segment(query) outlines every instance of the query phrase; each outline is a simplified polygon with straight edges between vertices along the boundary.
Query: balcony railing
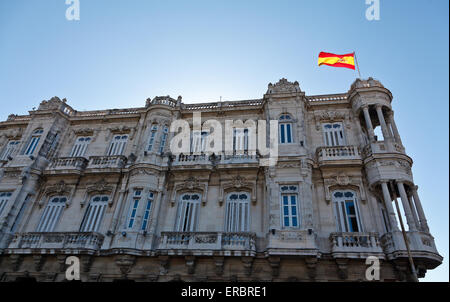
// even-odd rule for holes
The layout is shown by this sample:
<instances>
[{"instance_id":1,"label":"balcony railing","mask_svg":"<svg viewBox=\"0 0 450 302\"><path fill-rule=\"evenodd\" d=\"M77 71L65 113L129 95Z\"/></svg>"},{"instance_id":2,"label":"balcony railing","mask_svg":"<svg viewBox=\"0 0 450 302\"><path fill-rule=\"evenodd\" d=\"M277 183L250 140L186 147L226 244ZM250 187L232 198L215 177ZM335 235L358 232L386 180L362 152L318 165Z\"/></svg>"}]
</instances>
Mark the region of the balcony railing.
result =
<instances>
[{"instance_id":1,"label":"balcony railing","mask_svg":"<svg viewBox=\"0 0 450 302\"><path fill-rule=\"evenodd\" d=\"M35 232L31 233L23 233L15 234L8 248L17 248L56 249L91 249L98 250L102 245L104 237L102 234L91 232L84 233L80 232L72 232L68 233L62 232Z\"/></svg>"},{"instance_id":2,"label":"balcony railing","mask_svg":"<svg viewBox=\"0 0 450 302\"><path fill-rule=\"evenodd\" d=\"M334 146L332 147L319 147L317 150L317 157L319 162L327 161L344 160L361 160L361 154L359 148L356 146Z\"/></svg>"},{"instance_id":3,"label":"balcony railing","mask_svg":"<svg viewBox=\"0 0 450 302\"><path fill-rule=\"evenodd\" d=\"M117 155L113 156L93 156L89 157L88 169L89 168L95 169L100 168L123 168L125 165L127 160L125 156L120 155Z\"/></svg>"},{"instance_id":4,"label":"balcony railing","mask_svg":"<svg viewBox=\"0 0 450 302\"><path fill-rule=\"evenodd\" d=\"M219 162L220 164L249 163L258 163L258 157L255 153L254 155L246 153L238 154L240 153L235 153L233 154L228 155L226 154L222 154L218 155Z\"/></svg>"},{"instance_id":5,"label":"balcony railing","mask_svg":"<svg viewBox=\"0 0 450 302\"><path fill-rule=\"evenodd\" d=\"M56 170L73 170L71 169L79 170L83 170L87 167L88 160L82 157L59 157L61 158L56 158L52 160L51 164L49 165L47 169Z\"/></svg>"},{"instance_id":6,"label":"balcony railing","mask_svg":"<svg viewBox=\"0 0 450 302\"><path fill-rule=\"evenodd\" d=\"M190 165L207 164L211 164L210 157L209 155L203 154L181 154L177 155L173 163L173 165Z\"/></svg>"},{"instance_id":7,"label":"balcony railing","mask_svg":"<svg viewBox=\"0 0 450 302\"><path fill-rule=\"evenodd\" d=\"M230 233L210 232L162 232L159 246L158 249L195 249L200 250L204 249L211 250L246 250L255 251L255 234L243 232Z\"/></svg>"},{"instance_id":8,"label":"balcony railing","mask_svg":"<svg viewBox=\"0 0 450 302\"><path fill-rule=\"evenodd\" d=\"M368 233L346 232L339 232L337 233L332 233L330 237L332 253L382 253L382 249L380 244L379 239L378 233Z\"/></svg>"}]
</instances>

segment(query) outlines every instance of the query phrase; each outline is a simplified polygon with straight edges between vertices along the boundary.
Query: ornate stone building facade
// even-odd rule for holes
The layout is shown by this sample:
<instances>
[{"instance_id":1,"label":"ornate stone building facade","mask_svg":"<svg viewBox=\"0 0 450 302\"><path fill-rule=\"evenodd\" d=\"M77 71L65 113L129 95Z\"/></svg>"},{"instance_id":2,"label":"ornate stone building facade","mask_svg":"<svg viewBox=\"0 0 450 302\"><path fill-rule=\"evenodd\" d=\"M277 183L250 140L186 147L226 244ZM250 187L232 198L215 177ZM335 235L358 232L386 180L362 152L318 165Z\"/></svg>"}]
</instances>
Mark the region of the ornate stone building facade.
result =
<instances>
[{"instance_id":1,"label":"ornate stone building facade","mask_svg":"<svg viewBox=\"0 0 450 302\"><path fill-rule=\"evenodd\" d=\"M412 280L407 248L400 227L404 220L410 253L420 278L442 262L429 229L411 170L412 160L406 153L396 126L391 105L393 95L378 80L355 80L346 94L307 96L297 84L281 79L277 84L270 84L262 99L198 104L185 104L168 96L148 99L144 107L93 111L77 111L57 97L42 102L38 108L23 116L11 115L0 126L0 277L3 282L23 277L44 281L65 281L66 257L76 255L81 261L81 281L110 281L120 279L145 281L364 281L368 256L377 256L381 265L381 281ZM279 120L278 160L275 166L260 166L259 154L203 154L205 132L192 138L191 153L174 155L169 152L170 139L176 134L169 131L175 119L184 119L192 124L194 112L201 112L203 120ZM248 144L244 130L242 144L238 143L236 131L233 146Z\"/></svg>"}]
</instances>

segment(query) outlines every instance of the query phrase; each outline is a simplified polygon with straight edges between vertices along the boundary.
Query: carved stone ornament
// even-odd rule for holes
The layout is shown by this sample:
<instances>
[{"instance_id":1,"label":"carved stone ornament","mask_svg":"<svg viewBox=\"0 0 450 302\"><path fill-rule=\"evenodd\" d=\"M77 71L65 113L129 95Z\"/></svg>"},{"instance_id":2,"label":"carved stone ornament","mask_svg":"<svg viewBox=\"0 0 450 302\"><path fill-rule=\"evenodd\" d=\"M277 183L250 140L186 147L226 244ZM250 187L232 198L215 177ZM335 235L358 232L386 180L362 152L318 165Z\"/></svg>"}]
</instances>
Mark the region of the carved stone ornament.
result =
<instances>
[{"instance_id":1,"label":"carved stone ornament","mask_svg":"<svg viewBox=\"0 0 450 302\"><path fill-rule=\"evenodd\" d=\"M360 179L351 177L344 173L340 173L325 179L324 182L325 194L325 198L328 205L331 201L331 191L340 187L345 188L349 188L356 191L359 191L359 197L364 204L366 201L366 196L363 185Z\"/></svg>"},{"instance_id":2,"label":"carved stone ornament","mask_svg":"<svg viewBox=\"0 0 450 302\"><path fill-rule=\"evenodd\" d=\"M200 182L197 178L191 176L184 180L185 181L175 183L173 189L170 201L170 205L173 206L175 205L175 201L177 193L181 192L179 191L192 190L201 191L202 193L202 197L201 202L203 206L206 204L208 188L208 181L204 182Z\"/></svg>"},{"instance_id":3,"label":"carved stone ornament","mask_svg":"<svg viewBox=\"0 0 450 302\"><path fill-rule=\"evenodd\" d=\"M321 123L324 122L336 122L343 121L347 129L351 127L351 119L350 115L346 112L338 111L317 111L315 112L314 113L314 117L316 124L316 130L319 131L321 130Z\"/></svg>"},{"instance_id":4,"label":"carved stone ornament","mask_svg":"<svg viewBox=\"0 0 450 302\"><path fill-rule=\"evenodd\" d=\"M286 93L301 92L298 81L293 82L293 83L284 78L282 78L275 84L269 83L268 86L267 94Z\"/></svg>"},{"instance_id":5,"label":"carved stone ornament","mask_svg":"<svg viewBox=\"0 0 450 302\"><path fill-rule=\"evenodd\" d=\"M94 194L105 194L110 195L114 189L114 186L110 185L103 179L102 179L92 185L88 186L86 189L86 193L85 198L79 204L83 207L86 202L87 202L89 197ZM109 206L111 206L113 201L112 198L109 198Z\"/></svg>"},{"instance_id":6,"label":"carved stone ornament","mask_svg":"<svg viewBox=\"0 0 450 302\"><path fill-rule=\"evenodd\" d=\"M66 207L70 206L74 189L73 186L71 186L65 183L63 179L61 181L53 185L48 186L46 187L43 195L39 202L39 207L43 206L50 195L55 195L66 196L67 198Z\"/></svg>"},{"instance_id":7,"label":"carved stone ornament","mask_svg":"<svg viewBox=\"0 0 450 302\"><path fill-rule=\"evenodd\" d=\"M251 198L252 203L256 205L256 180L249 180L239 175L237 175L228 180L220 180L220 188L218 201L220 206L223 205L224 199L225 194L229 191L234 190L240 190L249 191Z\"/></svg>"}]
</instances>

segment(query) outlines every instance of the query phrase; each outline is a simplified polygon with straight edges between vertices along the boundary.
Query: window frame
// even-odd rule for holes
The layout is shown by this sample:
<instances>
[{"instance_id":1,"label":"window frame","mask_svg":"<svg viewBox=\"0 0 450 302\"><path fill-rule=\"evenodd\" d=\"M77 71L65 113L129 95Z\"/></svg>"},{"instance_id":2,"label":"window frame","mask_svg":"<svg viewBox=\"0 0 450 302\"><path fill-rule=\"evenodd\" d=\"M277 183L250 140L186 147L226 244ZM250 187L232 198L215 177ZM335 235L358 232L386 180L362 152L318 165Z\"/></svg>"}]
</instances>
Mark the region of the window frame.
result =
<instances>
[{"instance_id":1,"label":"window frame","mask_svg":"<svg viewBox=\"0 0 450 302\"><path fill-rule=\"evenodd\" d=\"M7 144L4 147L1 154L0 159L1 160L8 160L8 157L13 155L12 154L17 150L19 143L20 145L20 140L8 140Z\"/></svg>"},{"instance_id":2,"label":"window frame","mask_svg":"<svg viewBox=\"0 0 450 302\"><path fill-rule=\"evenodd\" d=\"M36 149L40 142L42 134L43 134L43 130L42 128L38 128L33 131L26 147L24 150L24 155L33 155Z\"/></svg>"},{"instance_id":3,"label":"window frame","mask_svg":"<svg viewBox=\"0 0 450 302\"><path fill-rule=\"evenodd\" d=\"M179 204L177 212L177 216L175 228L175 231L180 232L194 232L197 230L198 224L199 211L202 197L202 194L197 192L187 192L180 194L179 200ZM198 196L198 199L193 199L192 196ZM183 198L188 195L191 196L188 198Z\"/></svg>"},{"instance_id":4,"label":"window frame","mask_svg":"<svg viewBox=\"0 0 450 302\"><path fill-rule=\"evenodd\" d=\"M226 194L225 220L224 231L232 233L237 232L249 232L251 228L251 209L250 205L251 195L248 191L233 191ZM232 195L237 195L237 199L231 199ZM242 194L246 196L246 198L241 198Z\"/></svg>"},{"instance_id":5,"label":"window frame","mask_svg":"<svg viewBox=\"0 0 450 302\"><path fill-rule=\"evenodd\" d=\"M79 230L81 232L97 232L100 228L103 221L110 197L109 195L101 194L96 194L91 196L90 200L82 220ZM94 208L93 203L95 202L100 202L95 206L99 208ZM97 201L95 199L98 197L101 199ZM92 211L96 211L94 215ZM101 210L101 213L97 212ZM94 222L94 225L91 224Z\"/></svg>"},{"instance_id":6,"label":"window frame","mask_svg":"<svg viewBox=\"0 0 450 302\"><path fill-rule=\"evenodd\" d=\"M129 136L127 135L129 134L115 134L112 139L109 146L107 152L107 156L119 156L123 155L124 151L125 151Z\"/></svg>"},{"instance_id":7,"label":"window frame","mask_svg":"<svg viewBox=\"0 0 450 302\"><path fill-rule=\"evenodd\" d=\"M90 136L77 136L77 137L70 153L70 157L84 157L87 151L89 145L92 141L92 137ZM83 139L82 143L80 143L78 142L82 139Z\"/></svg>"},{"instance_id":8,"label":"window frame","mask_svg":"<svg viewBox=\"0 0 450 302\"><path fill-rule=\"evenodd\" d=\"M342 122L331 122L333 123L327 122L329 123L322 123L322 127L323 141L324 145L328 147L333 147L346 146L347 144L346 136L344 126ZM337 124L340 128L338 131L334 130L333 130ZM326 128L329 124L330 128ZM332 130L327 130L327 129L331 129Z\"/></svg>"},{"instance_id":9,"label":"window frame","mask_svg":"<svg viewBox=\"0 0 450 302\"><path fill-rule=\"evenodd\" d=\"M60 220L66 206L68 200L67 196L61 195L56 196L52 196L48 198L48 201L43 211L36 227L36 232L42 232L49 233L54 231ZM62 201L60 200L65 199Z\"/></svg>"},{"instance_id":10,"label":"window frame","mask_svg":"<svg viewBox=\"0 0 450 302\"><path fill-rule=\"evenodd\" d=\"M279 125L278 126L279 136L279 140L278 138L279 144L285 145L294 144L294 133L293 129L294 121L291 115L287 113L282 113L284 114L281 114L278 120ZM288 141L289 136L290 137L290 141Z\"/></svg>"},{"instance_id":11,"label":"window frame","mask_svg":"<svg viewBox=\"0 0 450 302\"><path fill-rule=\"evenodd\" d=\"M363 232L364 229L360 213L358 197L355 191L346 189L340 190L334 190L332 193L332 198L333 210L335 218L336 228L337 232L354 233ZM350 211L349 206L349 202L353 202L354 214L347 213ZM357 231L354 231L354 227L353 225L352 218L356 220ZM336 197L335 193L342 193L344 197ZM346 193L350 193L354 195L350 196L345 196Z\"/></svg>"},{"instance_id":12,"label":"window frame","mask_svg":"<svg viewBox=\"0 0 450 302\"><path fill-rule=\"evenodd\" d=\"M153 150L156 140L158 131L159 129L159 125L157 124L152 124L150 128L150 133L148 142L147 147L147 151L150 152Z\"/></svg>"}]
</instances>

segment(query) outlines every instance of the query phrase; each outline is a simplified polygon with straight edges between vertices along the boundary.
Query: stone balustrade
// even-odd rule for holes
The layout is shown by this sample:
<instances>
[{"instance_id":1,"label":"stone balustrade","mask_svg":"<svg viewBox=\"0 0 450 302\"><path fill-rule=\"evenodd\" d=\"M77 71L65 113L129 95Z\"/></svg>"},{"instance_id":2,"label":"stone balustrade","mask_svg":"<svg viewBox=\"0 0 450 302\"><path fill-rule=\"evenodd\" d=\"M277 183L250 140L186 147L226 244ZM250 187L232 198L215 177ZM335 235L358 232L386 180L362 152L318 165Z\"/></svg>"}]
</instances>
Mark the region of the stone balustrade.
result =
<instances>
[{"instance_id":1,"label":"stone balustrade","mask_svg":"<svg viewBox=\"0 0 450 302\"><path fill-rule=\"evenodd\" d=\"M28 248L39 249L88 249L99 250L102 244L104 237L102 234L91 232L84 233L80 232L34 232L30 233L21 233L15 234L8 248L17 249L24 249Z\"/></svg>"},{"instance_id":2,"label":"stone balustrade","mask_svg":"<svg viewBox=\"0 0 450 302\"><path fill-rule=\"evenodd\" d=\"M82 157L60 157L58 158L54 158L50 164L47 168L47 170L63 170L70 169L83 170L87 167L88 160Z\"/></svg>"},{"instance_id":3,"label":"stone balustrade","mask_svg":"<svg viewBox=\"0 0 450 302\"><path fill-rule=\"evenodd\" d=\"M89 162L87 167L91 169L114 168L123 168L125 165L127 160L125 156L117 155L113 156L93 156L89 157Z\"/></svg>"},{"instance_id":4,"label":"stone balustrade","mask_svg":"<svg viewBox=\"0 0 450 302\"><path fill-rule=\"evenodd\" d=\"M338 232L330 234L331 247L331 251L334 255L339 254L360 253L376 255L377 254L383 254L379 239L378 233L370 232L365 233L363 232ZM349 258L351 256L345 255Z\"/></svg>"},{"instance_id":5,"label":"stone balustrade","mask_svg":"<svg viewBox=\"0 0 450 302\"><path fill-rule=\"evenodd\" d=\"M323 147L319 147L316 152L317 156L317 159L319 163L326 161L347 160L361 160L361 155L359 147L350 145L352 146L341 146Z\"/></svg>"},{"instance_id":6,"label":"stone balustrade","mask_svg":"<svg viewBox=\"0 0 450 302\"><path fill-rule=\"evenodd\" d=\"M230 233L214 232L162 232L158 249L172 249L215 250L248 250L255 251L255 234L243 232Z\"/></svg>"}]
</instances>

